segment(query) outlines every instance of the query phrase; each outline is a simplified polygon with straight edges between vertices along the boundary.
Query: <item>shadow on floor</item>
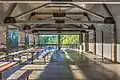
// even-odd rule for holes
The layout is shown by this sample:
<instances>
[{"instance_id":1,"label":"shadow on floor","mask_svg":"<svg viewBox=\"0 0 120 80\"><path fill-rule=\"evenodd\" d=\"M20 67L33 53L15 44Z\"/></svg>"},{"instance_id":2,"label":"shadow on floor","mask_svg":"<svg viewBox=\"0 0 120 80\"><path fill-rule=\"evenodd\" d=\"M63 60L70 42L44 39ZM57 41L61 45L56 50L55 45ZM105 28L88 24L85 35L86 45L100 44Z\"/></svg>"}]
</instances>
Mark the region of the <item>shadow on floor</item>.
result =
<instances>
[{"instance_id":1,"label":"shadow on floor","mask_svg":"<svg viewBox=\"0 0 120 80\"><path fill-rule=\"evenodd\" d=\"M64 63L64 56L65 58L64 53L56 52L55 54L54 52L51 58L50 63L46 66L44 70L39 77L39 80L74 80L72 73L72 72L69 67L69 65Z\"/></svg>"},{"instance_id":2,"label":"shadow on floor","mask_svg":"<svg viewBox=\"0 0 120 80\"><path fill-rule=\"evenodd\" d=\"M84 55L85 54L80 54L79 57L79 63L78 61L75 56L77 56L74 54L79 52L75 51L77 52L73 51L72 53L72 51L68 51L69 55L69 56L75 61L71 62L72 63L70 64L75 63L75 65L77 65L81 71L82 71L85 76L86 76L87 80L120 80L120 78L116 73L102 65L102 62L100 65L100 62L99 64L97 60L95 61L94 61L90 58L89 57Z\"/></svg>"}]
</instances>

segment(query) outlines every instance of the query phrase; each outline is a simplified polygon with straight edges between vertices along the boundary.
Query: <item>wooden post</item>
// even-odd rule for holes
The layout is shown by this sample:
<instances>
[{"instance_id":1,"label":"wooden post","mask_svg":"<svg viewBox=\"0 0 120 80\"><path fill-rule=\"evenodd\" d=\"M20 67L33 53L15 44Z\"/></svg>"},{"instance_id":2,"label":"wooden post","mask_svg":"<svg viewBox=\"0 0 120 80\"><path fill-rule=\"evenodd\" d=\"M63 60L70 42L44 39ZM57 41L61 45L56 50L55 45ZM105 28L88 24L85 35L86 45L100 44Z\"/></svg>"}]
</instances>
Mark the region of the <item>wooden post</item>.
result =
<instances>
[{"instance_id":1,"label":"wooden post","mask_svg":"<svg viewBox=\"0 0 120 80\"><path fill-rule=\"evenodd\" d=\"M33 34L34 46L35 48L35 37L34 32Z\"/></svg>"},{"instance_id":2,"label":"wooden post","mask_svg":"<svg viewBox=\"0 0 120 80\"><path fill-rule=\"evenodd\" d=\"M6 53L7 57L6 60L10 59L9 58L8 47L8 25L4 25L6 26Z\"/></svg>"},{"instance_id":3,"label":"wooden post","mask_svg":"<svg viewBox=\"0 0 120 80\"><path fill-rule=\"evenodd\" d=\"M58 34L58 50L62 49L61 48L60 38L60 34Z\"/></svg>"},{"instance_id":4,"label":"wooden post","mask_svg":"<svg viewBox=\"0 0 120 80\"><path fill-rule=\"evenodd\" d=\"M40 33L39 36L39 47L41 47L40 42Z\"/></svg>"},{"instance_id":5,"label":"wooden post","mask_svg":"<svg viewBox=\"0 0 120 80\"><path fill-rule=\"evenodd\" d=\"M83 41L83 34L81 32L79 35L79 40L80 50L83 50L83 43L82 45Z\"/></svg>"},{"instance_id":6,"label":"wooden post","mask_svg":"<svg viewBox=\"0 0 120 80\"><path fill-rule=\"evenodd\" d=\"M114 18L114 17L106 4L103 4L103 8L104 8L108 15L108 16L113 18L113 23L114 23L112 27L112 51L111 55L112 59L112 62L115 62L116 64L117 60L117 33L116 26L116 22Z\"/></svg>"},{"instance_id":7,"label":"wooden post","mask_svg":"<svg viewBox=\"0 0 120 80\"><path fill-rule=\"evenodd\" d=\"M37 46L39 46L40 42L40 38L38 33L37 35L38 39Z\"/></svg>"},{"instance_id":8,"label":"wooden post","mask_svg":"<svg viewBox=\"0 0 120 80\"><path fill-rule=\"evenodd\" d=\"M117 37L116 24L113 24L112 29L112 37L113 35L112 40L112 62L116 63L117 61Z\"/></svg>"},{"instance_id":9,"label":"wooden post","mask_svg":"<svg viewBox=\"0 0 120 80\"><path fill-rule=\"evenodd\" d=\"M94 30L94 55L96 55L96 30Z\"/></svg>"},{"instance_id":10,"label":"wooden post","mask_svg":"<svg viewBox=\"0 0 120 80\"><path fill-rule=\"evenodd\" d=\"M88 52L89 50L89 32L86 32L85 35L85 51Z\"/></svg>"},{"instance_id":11,"label":"wooden post","mask_svg":"<svg viewBox=\"0 0 120 80\"><path fill-rule=\"evenodd\" d=\"M24 39L25 37L24 41L25 39L24 45L25 43L25 51L27 49L26 44L26 31L24 31Z\"/></svg>"},{"instance_id":12,"label":"wooden post","mask_svg":"<svg viewBox=\"0 0 120 80\"><path fill-rule=\"evenodd\" d=\"M104 54L104 50L103 46L104 42L104 32L102 30L102 59L103 61Z\"/></svg>"}]
</instances>

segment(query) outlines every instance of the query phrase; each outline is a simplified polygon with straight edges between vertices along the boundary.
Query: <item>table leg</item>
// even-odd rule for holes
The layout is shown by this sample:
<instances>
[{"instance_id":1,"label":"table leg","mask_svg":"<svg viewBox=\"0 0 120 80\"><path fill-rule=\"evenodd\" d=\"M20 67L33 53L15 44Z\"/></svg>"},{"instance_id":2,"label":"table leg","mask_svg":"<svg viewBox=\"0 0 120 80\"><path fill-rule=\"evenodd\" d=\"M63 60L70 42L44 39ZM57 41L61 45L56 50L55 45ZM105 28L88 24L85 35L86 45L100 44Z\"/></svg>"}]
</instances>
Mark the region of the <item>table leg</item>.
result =
<instances>
[{"instance_id":1,"label":"table leg","mask_svg":"<svg viewBox=\"0 0 120 80\"><path fill-rule=\"evenodd\" d=\"M44 56L44 63L46 63L46 58Z\"/></svg>"},{"instance_id":2,"label":"table leg","mask_svg":"<svg viewBox=\"0 0 120 80\"><path fill-rule=\"evenodd\" d=\"M38 58L39 56L39 52L37 52L37 59L40 59Z\"/></svg>"},{"instance_id":3,"label":"table leg","mask_svg":"<svg viewBox=\"0 0 120 80\"><path fill-rule=\"evenodd\" d=\"M27 55L27 61L29 57L29 52Z\"/></svg>"},{"instance_id":4,"label":"table leg","mask_svg":"<svg viewBox=\"0 0 120 80\"><path fill-rule=\"evenodd\" d=\"M31 53L32 55L32 63L30 64L35 64L33 63L34 55L33 54L35 53Z\"/></svg>"},{"instance_id":5,"label":"table leg","mask_svg":"<svg viewBox=\"0 0 120 80\"><path fill-rule=\"evenodd\" d=\"M21 63L21 55L19 55L19 60Z\"/></svg>"},{"instance_id":6,"label":"table leg","mask_svg":"<svg viewBox=\"0 0 120 80\"><path fill-rule=\"evenodd\" d=\"M14 60L14 54L12 57L12 60Z\"/></svg>"}]
</instances>

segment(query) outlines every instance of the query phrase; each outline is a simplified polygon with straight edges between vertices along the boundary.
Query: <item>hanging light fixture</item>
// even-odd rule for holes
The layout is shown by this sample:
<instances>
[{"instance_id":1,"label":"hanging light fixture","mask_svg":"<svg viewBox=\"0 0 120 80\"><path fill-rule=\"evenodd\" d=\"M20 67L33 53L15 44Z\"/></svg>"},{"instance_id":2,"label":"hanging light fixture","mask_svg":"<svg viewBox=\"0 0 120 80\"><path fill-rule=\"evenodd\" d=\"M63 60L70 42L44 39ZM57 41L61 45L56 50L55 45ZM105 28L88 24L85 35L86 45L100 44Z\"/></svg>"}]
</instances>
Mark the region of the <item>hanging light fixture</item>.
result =
<instances>
[{"instance_id":1,"label":"hanging light fixture","mask_svg":"<svg viewBox=\"0 0 120 80\"><path fill-rule=\"evenodd\" d=\"M90 30L95 30L95 27L92 25L87 28Z\"/></svg>"},{"instance_id":2,"label":"hanging light fixture","mask_svg":"<svg viewBox=\"0 0 120 80\"><path fill-rule=\"evenodd\" d=\"M30 30L32 28L30 26L26 24L25 26L24 24L23 30Z\"/></svg>"},{"instance_id":3,"label":"hanging light fixture","mask_svg":"<svg viewBox=\"0 0 120 80\"><path fill-rule=\"evenodd\" d=\"M7 17L4 19L4 23L15 23L16 21L14 17Z\"/></svg>"},{"instance_id":4,"label":"hanging light fixture","mask_svg":"<svg viewBox=\"0 0 120 80\"><path fill-rule=\"evenodd\" d=\"M32 33L38 33L38 30L32 30Z\"/></svg>"}]
</instances>

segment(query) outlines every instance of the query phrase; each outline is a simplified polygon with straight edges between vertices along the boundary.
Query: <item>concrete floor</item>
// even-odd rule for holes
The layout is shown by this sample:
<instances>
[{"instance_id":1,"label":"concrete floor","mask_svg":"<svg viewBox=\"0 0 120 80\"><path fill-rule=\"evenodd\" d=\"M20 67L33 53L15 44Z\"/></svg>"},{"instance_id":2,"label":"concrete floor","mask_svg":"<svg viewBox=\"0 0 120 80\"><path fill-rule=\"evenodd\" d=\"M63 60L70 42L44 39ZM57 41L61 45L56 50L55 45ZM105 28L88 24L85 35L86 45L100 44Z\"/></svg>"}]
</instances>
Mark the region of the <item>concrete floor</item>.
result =
<instances>
[{"instance_id":1,"label":"concrete floor","mask_svg":"<svg viewBox=\"0 0 120 80\"><path fill-rule=\"evenodd\" d=\"M32 69L35 71L30 75L29 80L120 80L120 64L114 64L108 60L107 59L103 59L99 56L95 56L91 54L88 54L84 53L80 54L79 52L71 50L66 50L66 52L64 54L59 52L58 53L54 53L51 58L48 59L46 65L44 62L43 64L43 59L36 59L34 60L34 64L29 64L21 68L22 69Z\"/></svg>"}]
</instances>

